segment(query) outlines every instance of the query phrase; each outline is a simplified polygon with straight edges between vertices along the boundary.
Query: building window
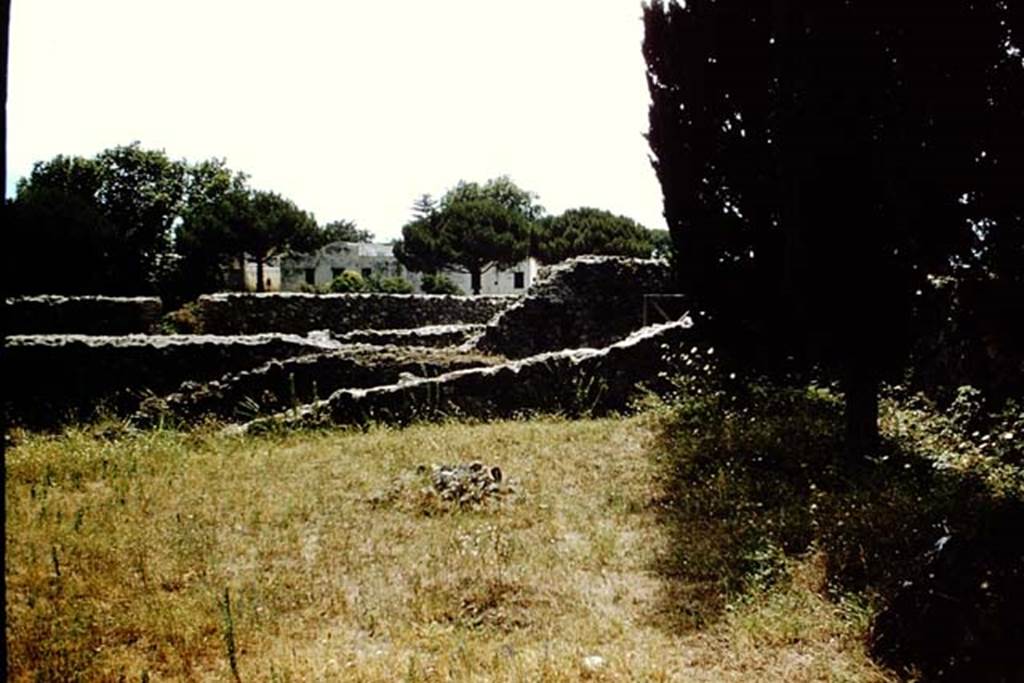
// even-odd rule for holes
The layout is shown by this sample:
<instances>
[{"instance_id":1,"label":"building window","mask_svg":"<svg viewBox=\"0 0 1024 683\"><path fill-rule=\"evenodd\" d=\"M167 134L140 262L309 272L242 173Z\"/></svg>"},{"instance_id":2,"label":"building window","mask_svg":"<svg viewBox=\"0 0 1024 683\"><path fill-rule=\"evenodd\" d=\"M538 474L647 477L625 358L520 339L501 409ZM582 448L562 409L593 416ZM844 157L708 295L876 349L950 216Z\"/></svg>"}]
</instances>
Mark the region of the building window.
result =
<instances>
[{"instance_id":1,"label":"building window","mask_svg":"<svg viewBox=\"0 0 1024 683\"><path fill-rule=\"evenodd\" d=\"M522 271L514 272L514 288L521 289L525 287L525 275Z\"/></svg>"},{"instance_id":2,"label":"building window","mask_svg":"<svg viewBox=\"0 0 1024 683\"><path fill-rule=\"evenodd\" d=\"M310 284L311 285L315 284L315 268L305 268L304 271L306 284Z\"/></svg>"}]
</instances>

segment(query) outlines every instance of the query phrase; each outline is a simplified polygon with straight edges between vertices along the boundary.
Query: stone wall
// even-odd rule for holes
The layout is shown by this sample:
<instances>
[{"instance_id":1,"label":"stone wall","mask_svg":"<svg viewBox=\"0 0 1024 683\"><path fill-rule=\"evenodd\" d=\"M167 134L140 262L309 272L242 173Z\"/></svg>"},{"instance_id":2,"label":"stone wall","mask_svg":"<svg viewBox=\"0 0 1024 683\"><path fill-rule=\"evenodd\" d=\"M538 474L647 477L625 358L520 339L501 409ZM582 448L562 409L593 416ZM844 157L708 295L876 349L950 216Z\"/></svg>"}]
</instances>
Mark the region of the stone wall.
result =
<instances>
[{"instance_id":1,"label":"stone wall","mask_svg":"<svg viewBox=\"0 0 1024 683\"><path fill-rule=\"evenodd\" d=\"M433 377L456 370L493 364L500 359L426 348L408 348L353 345L338 350L271 361L256 368L226 375L203 385L187 382L174 393L160 399L144 402L137 417L140 424L152 424L161 417L170 418L176 422L194 423L205 418L242 421L261 415L268 415L327 397L340 388L353 388L392 384L414 377Z\"/></svg>"},{"instance_id":2,"label":"stone wall","mask_svg":"<svg viewBox=\"0 0 1024 683\"><path fill-rule=\"evenodd\" d=\"M484 332L464 347L488 353L496 353L511 358L521 358L544 352L567 348L602 347L621 339L643 326L644 294L673 292L673 273L665 261L609 257L586 256L565 261L549 268L528 294L489 322Z\"/></svg>"},{"instance_id":3,"label":"stone wall","mask_svg":"<svg viewBox=\"0 0 1024 683\"><path fill-rule=\"evenodd\" d=\"M69 334L114 335L155 332L159 321L162 307L160 299L155 297L68 296L43 295L9 298L5 300L4 313L4 328L6 334Z\"/></svg>"},{"instance_id":4,"label":"stone wall","mask_svg":"<svg viewBox=\"0 0 1024 683\"><path fill-rule=\"evenodd\" d=\"M148 393L165 394L177 388L185 380L208 381L230 372L255 367L270 360L337 348L338 344L321 342L292 335L266 334L246 337L160 336L135 335L118 337L74 335L11 336L7 338L0 361L4 381L3 404L8 424L21 424L32 427L48 427L79 419L91 419L100 408L116 414L126 414L136 408L141 397Z\"/></svg>"},{"instance_id":5,"label":"stone wall","mask_svg":"<svg viewBox=\"0 0 1024 683\"><path fill-rule=\"evenodd\" d=\"M668 388L665 374L675 370L665 351L692 342L691 320L685 320L647 327L606 348L562 350L491 366L454 371L434 378L410 378L400 383L363 389L341 389L328 398L290 413L253 421L241 428L252 432L279 427L304 427L331 424L361 424L374 421L401 424L416 420L444 417L505 418L534 413L558 413L572 416L625 410L645 387L657 390Z\"/></svg>"},{"instance_id":6,"label":"stone wall","mask_svg":"<svg viewBox=\"0 0 1024 683\"><path fill-rule=\"evenodd\" d=\"M253 334L267 332L302 334L313 330L326 329L338 334L365 329L394 329L465 323L484 323L513 302L516 297L498 296L471 297L434 295L266 293L262 294L224 293L200 296L196 309L205 334Z\"/></svg>"},{"instance_id":7,"label":"stone wall","mask_svg":"<svg viewBox=\"0 0 1024 683\"><path fill-rule=\"evenodd\" d=\"M359 330L336 336L337 341L345 343L426 347L457 347L484 330L484 324L459 324L457 325L440 325L407 329L385 330Z\"/></svg>"}]
</instances>

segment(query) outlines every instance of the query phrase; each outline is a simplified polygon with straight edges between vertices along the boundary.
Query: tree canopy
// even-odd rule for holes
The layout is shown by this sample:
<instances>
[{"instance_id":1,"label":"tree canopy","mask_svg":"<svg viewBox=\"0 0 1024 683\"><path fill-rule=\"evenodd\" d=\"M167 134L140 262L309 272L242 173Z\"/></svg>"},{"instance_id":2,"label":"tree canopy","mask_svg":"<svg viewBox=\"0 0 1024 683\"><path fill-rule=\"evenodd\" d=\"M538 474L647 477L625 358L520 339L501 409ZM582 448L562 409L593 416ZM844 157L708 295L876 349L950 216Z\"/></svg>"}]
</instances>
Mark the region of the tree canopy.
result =
<instances>
[{"instance_id":1,"label":"tree canopy","mask_svg":"<svg viewBox=\"0 0 1024 683\"><path fill-rule=\"evenodd\" d=\"M1018 244L1009 262L1019 265L1024 209L1018 187L1024 174L1024 68L1017 45L1024 25L1021 9L997 0L905 3L779 0L752 5L741 0L691 1L683 5L656 0L644 8L644 48L651 97L649 141L663 194L682 286L709 315L705 331L768 365L789 357L804 366L820 362L840 377L847 396L847 444L852 452L870 448L877 432L877 392L880 380L904 359L912 300L927 275L959 268L1013 269L998 262L993 245Z\"/></svg>"},{"instance_id":2,"label":"tree canopy","mask_svg":"<svg viewBox=\"0 0 1024 683\"><path fill-rule=\"evenodd\" d=\"M346 242L356 242L367 243L373 241L374 235L371 231L359 229L355 222L349 220L341 219L333 221L327 223L320 228L323 243L327 243L339 241Z\"/></svg>"},{"instance_id":3,"label":"tree canopy","mask_svg":"<svg viewBox=\"0 0 1024 683\"><path fill-rule=\"evenodd\" d=\"M403 227L403 239L395 244L394 254L403 265L413 271L434 274L443 269L456 269L470 274L474 293L480 293L482 272L492 266L509 267L526 258L529 252L529 243L534 217L543 213L543 208L536 204L534 195L517 187L505 176L483 184L461 182L443 196L435 209L423 197L417 205L419 215Z\"/></svg>"},{"instance_id":4,"label":"tree canopy","mask_svg":"<svg viewBox=\"0 0 1024 683\"><path fill-rule=\"evenodd\" d=\"M93 159L59 156L47 162L37 162L28 178L20 179L10 213L12 220L5 233L8 287L11 292L47 292L133 294L153 291L163 257L170 251L174 224L184 199L185 171L183 163L170 160L163 151L144 150L136 143L106 150Z\"/></svg>"},{"instance_id":5,"label":"tree canopy","mask_svg":"<svg viewBox=\"0 0 1024 683\"><path fill-rule=\"evenodd\" d=\"M105 150L92 158L58 156L48 161L36 163L31 174L19 182L16 196L7 209L11 219L4 232L7 287L13 293L158 294L174 300L224 288L224 265L247 254L257 261L259 271L270 257L286 249L314 249L339 234L369 239L369 234L346 221L336 221L319 230L312 216L278 194L250 189L246 175L229 169L223 160L213 159L193 163L169 159L163 151L146 150L137 143Z\"/></svg>"},{"instance_id":6,"label":"tree canopy","mask_svg":"<svg viewBox=\"0 0 1024 683\"><path fill-rule=\"evenodd\" d=\"M629 218L596 208L583 207L568 210L557 216L545 217L538 222L535 254L542 262L553 263L583 254L616 255L644 258L650 257L653 247L649 233L645 228Z\"/></svg>"}]
</instances>

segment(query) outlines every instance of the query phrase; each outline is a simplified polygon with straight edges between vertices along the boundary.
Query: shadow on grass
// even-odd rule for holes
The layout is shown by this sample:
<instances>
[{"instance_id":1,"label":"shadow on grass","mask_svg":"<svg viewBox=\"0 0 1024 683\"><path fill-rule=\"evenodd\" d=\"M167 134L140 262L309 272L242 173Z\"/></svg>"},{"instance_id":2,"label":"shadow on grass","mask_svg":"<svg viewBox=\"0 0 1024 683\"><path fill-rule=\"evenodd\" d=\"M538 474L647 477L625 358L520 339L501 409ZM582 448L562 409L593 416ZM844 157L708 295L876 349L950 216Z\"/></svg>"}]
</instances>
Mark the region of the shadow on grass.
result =
<instances>
[{"instance_id":1,"label":"shadow on grass","mask_svg":"<svg viewBox=\"0 0 1024 683\"><path fill-rule=\"evenodd\" d=\"M1024 681L1024 500L1018 493L995 492L979 475L940 468L910 444L886 440L877 459L856 463L842 461L842 403L826 389L732 384L728 387L703 380L685 380L678 403L664 419L659 452L668 493L659 503L674 543L657 568L672 586L663 606L673 628L698 628L719 618L728 604L753 587L770 585L785 574L785 558L817 551L826 563L827 589L834 599L853 592L867 596L876 607L869 643L874 658L898 671L929 681Z\"/></svg>"}]
</instances>

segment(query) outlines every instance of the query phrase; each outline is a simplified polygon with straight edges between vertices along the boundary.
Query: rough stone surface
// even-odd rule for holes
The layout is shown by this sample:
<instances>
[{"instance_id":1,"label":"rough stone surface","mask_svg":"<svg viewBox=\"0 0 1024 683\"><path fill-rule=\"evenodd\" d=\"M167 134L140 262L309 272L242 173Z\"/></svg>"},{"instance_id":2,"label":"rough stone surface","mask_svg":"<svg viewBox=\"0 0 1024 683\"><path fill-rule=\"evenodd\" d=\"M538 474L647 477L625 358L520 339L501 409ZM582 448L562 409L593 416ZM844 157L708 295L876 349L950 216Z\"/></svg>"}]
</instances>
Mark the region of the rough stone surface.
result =
<instances>
[{"instance_id":1,"label":"rough stone surface","mask_svg":"<svg viewBox=\"0 0 1024 683\"><path fill-rule=\"evenodd\" d=\"M483 331L484 324L455 324L453 325L439 325L406 329L376 330L359 330L336 336L337 340L343 343L358 343L380 345L391 345L444 348L458 346L464 343L471 337Z\"/></svg>"},{"instance_id":2,"label":"rough stone surface","mask_svg":"<svg viewBox=\"0 0 1024 683\"><path fill-rule=\"evenodd\" d=\"M169 396L145 400L136 419L144 425L162 417L185 422L195 422L205 418L225 420L244 420L285 410L297 404L305 404L327 396L340 388L366 387L440 375L455 370L496 363L499 359L427 348L406 348L354 345L336 350L271 361L256 368L226 375L203 385L188 381Z\"/></svg>"},{"instance_id":3,"label":"rough stone surface","mask_svg":"<svg viewBox=\"0 0 1024 683\"><path fill-rule=\"evenodd\" d=\"M304 334L313 330L327 329L336 334L368 329L387 330L451 324L484 323L513 302L517 297L499 296L470 297L438 295L372 294L314 294L290 293L226 293L201 296L196 305L203 332L213 334L247 334L270 332Z\"/></svg>"},{"instance_id":4,"label":"rough stone surface","mask_svg":"<svg viewBox=\"0 0 1024 683\"><path fill-rule=\"evenodd\" d=\"M597 414L626 409L643 386L656 390L662 388L664 372L670 368L665 353L691 339L692 320L684 320L643 328L621 341L602 349L587 348L552 352L488 367L455 371L435 378L415 378L396 384L365 389L341 389L328 399L305 406L289 415L280 415L251 422L242 428L257 431L268 428L314 426L325 424L361 424L374 421L402 424L419 419L432 419L444 416L502 418L538 412L562 413L570 415Z\"/></svg>"},{"instance_id":5,"label":"rough stone surface","mask_svg":"<svg viewBox=\"0 0 1024 683\"><path fill-rule=\"evenodd\" d=\"M5 300L4 315L5 332L9 335L50 334L118 335L155 332L162 309L161 299L154 297L64 296L51 295L11 297Z\"/></svg>"},{"instance_id":6,"label":"rough stone surface","mask_svg":"<svg viewBox=\"0 0 1024 683\"><path fill-rule=\"evenodd\" d=\"M489 322L480 336L466 343L465 347L513 358L522 358L557 349L605 346L626 336L643 325L643 294L673 292L673 276L670 266L664 261L609 257L585 256L551 266L525 297L519 300Z\"/></svg>"},{"instance_id":7,"label":"rough stone surface","mask_svg":"<svg viewBox=\"0 0 1024 683\"><path fill-rule=\"evenodd\" d=\"M321 342L293 335L265 334L245 337L131 335L118 337L77 335L10 336L6 339L1 361L4 383L4 410L9 423L40 427L56 426L68 420L89 419L100 406L118 415L135 409L141 396L150 392L161 394L169 392L186 380L207 381L233 371L260 365L270 360L337 348L338 344Z\"/></svg>"}]
</instances>

